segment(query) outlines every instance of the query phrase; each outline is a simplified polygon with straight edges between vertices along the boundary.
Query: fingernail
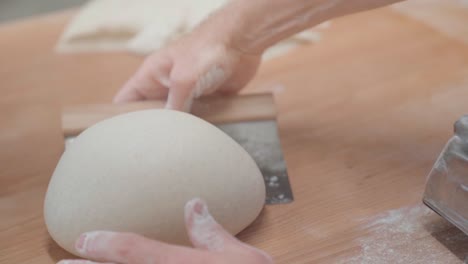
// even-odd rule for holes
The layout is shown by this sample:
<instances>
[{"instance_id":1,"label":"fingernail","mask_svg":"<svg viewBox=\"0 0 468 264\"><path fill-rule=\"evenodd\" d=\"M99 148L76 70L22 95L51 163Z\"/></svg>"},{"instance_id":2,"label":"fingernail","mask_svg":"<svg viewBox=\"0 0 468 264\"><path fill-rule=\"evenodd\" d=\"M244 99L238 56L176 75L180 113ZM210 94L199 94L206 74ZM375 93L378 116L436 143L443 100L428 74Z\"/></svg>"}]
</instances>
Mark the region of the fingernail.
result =
<instances>
[{"instance_id":1,"label":"fingernail","mask_svg":"<svg viewBox=\"0 0 468 264\"><path fill-rule=\"evenodd\" d=\"M201 200L198 200L194 205L193 209L194 213L193 215L194 219L193 219L195 223L204 222L205 222L212 219L210 216L208 209L208 208L205 202Z\"/></svg>"},{"instance_id":2,"label":"fingernail","mask_svg":"<svg viewBox=\"0 0 468 264\"><path fill-rule=\"evenodd\" d=\"M91 247L93 246L92 243L95 238L100 235L107 235L111 234L111 232L103 231L93 231L91 232L83 233L77 240L75 244L75 249L82 255L86 255L91 252L89 252Z\"/></svg>"},{"instance_id":3,"label":"fingernail","mask_svg":"<svg viewBox=\"0 0 468 264\"><path fill-rule=\"evenodd\" d=\"M80 236L77 241L75 245L76 250L81 253L83 253L85 250L86 243L87 241L88 234L86 233L81 235Z\"/></svg>"},{"instance_id":4,"label":"fingernail","mask_svg":"<svg viewBox=\"0 0 468 264\"><path fill-rule=\"evenodd\" d=\"M194 204L194 209L193 209L196 215L201 216L203 216L204 215L205 207L203 203L198 202Z\"/></svg>"},{"instance_id":5,"label":"fingernail","mask_svg":"<svg viewBox=\"0 0 468 264\"><path fill-rule=\"evenodd\" d=\"M191 211L194 218L193 220L197 220L202 218L206 218L209 214L208 209L205 202L201 199L199 198L195 198L189 201L188 201L185 207L185 210L186 212Z\"/></svg>"},{"instance_id":6,"label":"fingernail","mask_svg":"<svg viewBox=\"0 0 468 264\"><path fill-rule=\"evenodd\" d=\"M62 260L57 263L58 264L73 264L77 262L73 260L72 260Z\"/></svg>"}]
</instances>

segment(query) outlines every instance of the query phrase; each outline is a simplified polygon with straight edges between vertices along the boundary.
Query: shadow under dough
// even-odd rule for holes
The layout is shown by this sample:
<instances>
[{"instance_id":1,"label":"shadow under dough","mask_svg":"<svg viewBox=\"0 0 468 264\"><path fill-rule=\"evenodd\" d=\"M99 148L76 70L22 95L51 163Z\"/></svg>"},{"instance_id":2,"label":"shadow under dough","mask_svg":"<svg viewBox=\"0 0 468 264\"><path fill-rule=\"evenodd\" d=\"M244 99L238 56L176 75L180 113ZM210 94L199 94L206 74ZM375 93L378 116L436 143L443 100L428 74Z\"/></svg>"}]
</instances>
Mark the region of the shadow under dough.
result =
<instances>
[{"instance_id":1,"label":"shadow under dough","mask_svg":"<svg viewBox=\"0 0 468 264\"><path fill-rule=\"evenodd\" d=\"M79 258L61 248L53 239L49 237L47 243L47 252L48 254L54 262L57 262L64 259L70 259Z\"/></svg>"}]
</instances>

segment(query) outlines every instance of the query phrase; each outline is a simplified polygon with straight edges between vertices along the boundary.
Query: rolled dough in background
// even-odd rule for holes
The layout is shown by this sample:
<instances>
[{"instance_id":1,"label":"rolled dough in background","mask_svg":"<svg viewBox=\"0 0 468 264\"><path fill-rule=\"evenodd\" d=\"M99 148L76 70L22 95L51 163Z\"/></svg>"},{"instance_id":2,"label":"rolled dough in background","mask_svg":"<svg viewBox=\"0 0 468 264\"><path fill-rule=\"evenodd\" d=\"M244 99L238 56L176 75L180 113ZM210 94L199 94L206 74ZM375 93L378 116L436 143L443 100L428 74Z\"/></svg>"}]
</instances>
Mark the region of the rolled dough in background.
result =
<instances>
[{"instance_id":1,"label":"rolled dough in background","mask_svg":"<svg viewBox=\"0 0 468 264\"><path fill-rule=\"evenodd\" d=\"M212 12L227 2L229 0L173 0L169 1L159 0L92 0L87 3L69 23L59 41L56 48L57 52L94 52L117 51L128 51L142 55L146 55L160 48L170 41L189 31ZM264 56L264 59L270 59L284 54L297 47L317 42L320 38L320 31L324 29L324 25L303 32L281 42L269 49Z\"/></svg>"},{"instance_id":2,"label":"rolled dough in background","mask_svg":"<svg viewBox=\"0 0 468 264\"><path fill-rule=\"evenodd\" d=\"M189 114L167 110L147 110L122 115L103 121L89 128L79 135L63 154L52 176L46 195L44 209L45 222L52 238L62 247L73 254L77 254L74 248L74 242L81 233L96 230L122 231L138 233L151 238L178 244L189 244L184 224L184 206L190 199L198 197L206 201L212 214L217 221L232 234L236 234L250 224L259 214L263 207L265 199L265 187L262 175L256 164L247 152L236 142L216 127L203 120Z\"/></svg>"}]
</instances>

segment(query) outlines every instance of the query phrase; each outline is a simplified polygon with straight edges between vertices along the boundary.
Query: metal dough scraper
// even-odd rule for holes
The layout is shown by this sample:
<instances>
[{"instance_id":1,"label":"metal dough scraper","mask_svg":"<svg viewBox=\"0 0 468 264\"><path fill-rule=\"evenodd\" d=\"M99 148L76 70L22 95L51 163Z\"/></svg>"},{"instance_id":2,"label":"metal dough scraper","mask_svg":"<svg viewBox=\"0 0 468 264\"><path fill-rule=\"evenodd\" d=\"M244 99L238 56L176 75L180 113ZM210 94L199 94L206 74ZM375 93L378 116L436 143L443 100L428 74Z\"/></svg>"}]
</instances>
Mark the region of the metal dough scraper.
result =
<instances>
[{"instance_id":1,"label":"metal dough scraper","mask_svg":"<svg viewBox=\"0 0 468 264\"><path fill-rule=\"evenodd\" d=\"M276 111L272 93L241 95L226 97L206 97L194 102L192 109L193 114L215 125L241 145L253 158L262 172L266 187L266 204L285 204L293 201L293 194L289 182L286 164L283 157L276 120ZM161 101L145 101L126 104L100 104L69 106L64 108L62 114L62 126L67 146L77 135L90 126L105 119L121 114L129 112L148 109L163 108L165 103Z\"/></svg>"},{"instance_id":2,"label":"metal dough scraper","mask_svg":"<svg viewBox=\"0 0 468 264\"><path fill-rule=\"evenodd\" d=\"M427 179L423 202L430 208L468 235L468 114L459 119L454 125L455 134L448 142L440 155L436 161Z\"/></svg>"}]
</instances>

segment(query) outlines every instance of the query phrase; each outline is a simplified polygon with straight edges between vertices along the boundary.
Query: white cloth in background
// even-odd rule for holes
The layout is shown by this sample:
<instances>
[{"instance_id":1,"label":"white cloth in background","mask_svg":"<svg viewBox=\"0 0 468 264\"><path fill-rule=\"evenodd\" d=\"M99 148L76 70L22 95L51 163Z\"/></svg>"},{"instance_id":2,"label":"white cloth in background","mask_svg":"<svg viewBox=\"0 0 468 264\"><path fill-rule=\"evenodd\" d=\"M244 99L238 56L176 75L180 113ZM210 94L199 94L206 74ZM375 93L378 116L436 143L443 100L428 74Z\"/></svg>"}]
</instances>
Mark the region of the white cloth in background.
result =
<instances>
[{"instance_id":1,"label":"white cloth in background","mask_svg":"<svg viewBox=\"0 0 468 264\"><path fill-rule=\"evenodd\" d=\"M146 55L160 48L170 41L189 31L212 12L227 2L229 0L167 0L93 0L84 5L68 25L55 48L59 52L95 52L118 51L129 51L137 54ZM272 58L283 54L296 47L313 43L320 40L320 31L328 25L327 23L310 30L305 31L281 42L268 50L264 58Z\"/></svg>"}]
</instances>

